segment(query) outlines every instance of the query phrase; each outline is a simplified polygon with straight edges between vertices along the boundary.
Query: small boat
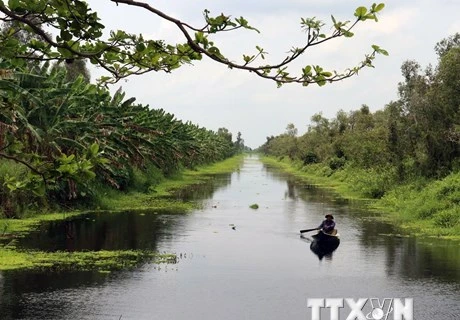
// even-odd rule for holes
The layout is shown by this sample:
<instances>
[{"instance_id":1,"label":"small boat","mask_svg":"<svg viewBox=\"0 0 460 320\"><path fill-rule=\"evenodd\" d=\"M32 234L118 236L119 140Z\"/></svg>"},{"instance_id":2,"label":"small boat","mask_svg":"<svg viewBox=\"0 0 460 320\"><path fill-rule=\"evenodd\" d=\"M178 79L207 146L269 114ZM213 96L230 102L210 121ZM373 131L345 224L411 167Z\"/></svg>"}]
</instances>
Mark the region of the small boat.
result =
<instances>
[{"instance_id":1,"label":"small boat","mask_svg":"<svg viewBox=\"0 0 460 320\"><path fill-rule=\"evenodd\" d=\"M335 229L335 234L328 234L320 231L316 234L312 236L313 239L310 245L310 249L320 257L320 259L324 256L330 254L337 249L340 243L340 239Z\"/></svg>"},{"instance_id":2,"label":"small boat","mask_svg":"<svg viewBox=\"0 0 460 320\"><path fill-rule=\"evenodd\" d=\"M333 243L340 243L340 239L336 229L335 231L333 234L329 234L324 232L320 230L317 234L316 234L311 237L315 240L313 241L318 241L323 242L328 244Z\"/></svg>"}]
</instances>

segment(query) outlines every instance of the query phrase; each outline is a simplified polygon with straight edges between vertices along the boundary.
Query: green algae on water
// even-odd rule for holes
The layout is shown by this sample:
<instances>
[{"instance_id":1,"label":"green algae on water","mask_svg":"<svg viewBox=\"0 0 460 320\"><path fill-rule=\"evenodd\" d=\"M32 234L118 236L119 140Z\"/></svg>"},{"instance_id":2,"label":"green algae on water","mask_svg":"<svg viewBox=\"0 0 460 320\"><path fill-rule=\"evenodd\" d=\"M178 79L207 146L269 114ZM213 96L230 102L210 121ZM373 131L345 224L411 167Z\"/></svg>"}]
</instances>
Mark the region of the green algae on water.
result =
<instances>
[{"instance_id":1,"label":"green algae on water","mask_svg":"<svg viewBox=\"0 0 460 320\"><path fill-rule=\"evenodd\" d=\"M55 252L31 251L13 250L5 248L0 248L0 270L31 269L62 271L112 271L133 268L147 262L156 264L165 263L177 263L177 256L173 254L162 254L151 251L131 250L109 251L105 250L99 251L71 252L65 252L61 251Z\"/></svg>"}]
</instances>

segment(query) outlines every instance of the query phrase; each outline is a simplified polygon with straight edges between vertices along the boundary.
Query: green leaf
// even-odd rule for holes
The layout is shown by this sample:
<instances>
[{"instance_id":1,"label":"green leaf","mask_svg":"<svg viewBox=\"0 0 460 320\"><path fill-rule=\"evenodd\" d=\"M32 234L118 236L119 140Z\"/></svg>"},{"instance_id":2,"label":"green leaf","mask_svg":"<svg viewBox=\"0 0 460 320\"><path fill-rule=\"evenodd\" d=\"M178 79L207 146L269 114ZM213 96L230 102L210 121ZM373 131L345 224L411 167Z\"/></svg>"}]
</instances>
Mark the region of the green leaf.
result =
<instances>
[{"instance_id":1,"label":"green leaf","mask_svg":"<svg viewBox=\"0 0 460 320\"><path fill-rule=\"evenodd\" d=\"M89 180L91 180L95 178L96 176L96 174L92 171L84 171L85 178Z\"/></svg>"},{"instance_id":2,"label":"green leaf","mask_svg":"<svg viewBox=\"0 0 460 320\"><path fill-rule=\"evenodd\" d=\"M304 76L308 76L312 74L312 71L311 73L312 67L309 65L308 65L302 69L303 73Z\"/></svg>"},{"instance_id":3,"label":"green leaf","mask_svg":"<svg viewBox=\"0 0 460 320\"><path fill-rule=\"evenodd\" d=\"M32 191L34 194L40 197L42 197L44 196L46 191L46 187L44 183L39 183L39 184L35 186L35 187Z\"/></svg>"},{"instance_id":4,"label":"green leaf","mask_svg":"<svg viewBox=\"0 0 460 320\"><path fill-rule=\"evenodd\" d=\"M385 5L384 3L382 3L378 4L375 8L374 11L377 12L382 11L380 10L384 9Z\"/></svg>"},{"instance_id":5,"label":"green leaf","mask_svg":"<svg viewBox=\"0 0 460 320\"><path fill-rule=\"evenodd\" d=\"M63 58L69 58L73 56L71 52L68 50L64 48L59 47L58 49L57 47L57 50L61 55Z\"/></svg>"},{"instance_id":6,"label":"green leaf","mask_svg":"<svg viewBox=\"0 0 460 320\"><path fill-rule=\"evenodd\" d=\"M334 25L337 23L336 20L333 15L331 15L331 19L332 19Z\"/></svg>"},{"instance_id":7,"label":"green leaf","mask_svg":"<svg viewBox=\"0 0 460 320\"><path fill-rule=\"evenodd\" d=\"M376 52L380 54L382 54L386 56L387 56L390 54L385 50L376 45L372 45L372 49Z\"/></svg>"},{"instance_id":8,"label":"green leaf","mask_svg":"<svg viewBox=\"0 0 460 320\"><path fill-rule=\"evenodd\" d=\"M68 31L63 29L62 31L61 29L60 35L61 39L65 41L70 41L72 39L72 35Z\"/></svg>"},{"instance_id":9,"label":"green leaf","mask_svg":"<svg viewBox=\"0 0 460 320\"><path fill-rule=\"evenodd\" d=\"M93 143L90 147L90 155L93 157L95 157L97 154L99 150L99 145L97 143Z\"/></svg>"},{"instance_id":10,"label":"green leaf","mask_svg":"<svg viewBox=\"0 0 460 320\"><path fill-rule=\"evenodd\" d=\"M144 51L146 49L146 45L145 47L144 43L138 43L136 46L136 50L140 52Z\"/></svg>"},{"instance_id":11,"label":"green leaf","mask_svg":"<svg viewBox=\"0 0 460 320\"><path fill-rule=\"evenodd\" d=\"M10 9L10 10L14 11L18 9L19 7L20 9L20 1L18 0L10 0L8 1L8 5Z\"/></svg>"},{"instance_id":12,"label":"green leaf","mask_svg":"<svg viewBox=\"0 0 460 320\"><path fill-rule=\"evenodd\" d=\"M210 54L220 57L222 57L222 56L219 49L217 47L213 46L214 47L210 47L208 50Z\"/></svg>"},{"instance_id":13,"label":"green leaf","mask_svg":"<svg viewBox=\"0 0 460 320\"><path fill-rule=\"evenodd\" d=\"M353 37L354 35L354 33L350 31L343 29L341 29L342 32L345 37Z\"/></svg>"},{"instance_id":14,"label":"green leaf","mask_svg":"<svg viewBox=\"0 0 460 320\"><path fill-rule=\"evenodd\" d=\"M326 81L324 77L323 76L319 76L316 80L317 82L315 83L319 84L317 85L321 87L325 85L326 85L327 82Z\"/></svg>"},{"instance_id":15,"label":"green leaf","mask_svg":"<svg viewBox=\"0 0 460 320\"><path fill-rule=\"evenodd\" d=\"M367 11L367 8L362 6L357 8L354 15L359 18L360 18L366 15Z\"/></svg>"}]
</instances>

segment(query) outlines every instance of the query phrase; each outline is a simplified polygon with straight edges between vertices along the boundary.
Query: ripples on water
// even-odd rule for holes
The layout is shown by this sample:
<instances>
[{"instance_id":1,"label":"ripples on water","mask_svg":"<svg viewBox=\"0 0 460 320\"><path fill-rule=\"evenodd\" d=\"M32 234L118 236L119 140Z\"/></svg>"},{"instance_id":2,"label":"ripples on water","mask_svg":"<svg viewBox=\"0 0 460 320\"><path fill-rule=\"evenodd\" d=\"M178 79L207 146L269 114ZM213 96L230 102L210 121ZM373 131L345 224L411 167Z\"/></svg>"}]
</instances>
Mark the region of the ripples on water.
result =
<instances>
[{"instance_id":1,"label":"ripples on water","mask_svg":"<svg viewBox=\"0 0 460 320\"><path fill-rule=\"evenodd\" d=\"M70 221L47 223L20 244L26 248L39 248L43 250L94 250L147 249L178 253L178 264L158 265L147 264L135 270L106 274L94 272L6 272L0 275L0 319L121 319L310 319L310 311L307 307L307 298L414 297L415 320L460 319L460 249L458 244L420 241L413 238L398 238L391 235L394 231L391 226L364 217L372 215L339 199L329 192L306 185L263 165L254 157L249 157L239 171L229 175L219 175L208 184L182 192L179 196L185 199L201 199L204 208L188 215L169 215L164 212L148 213L91 214ZM299 238L298 230L317 226L326 212L335 215L341 237L341 244L336 251L320 260L309 248L309 242ZM248 207L256 202L260 209L254 210ZM73 237L68 237L69 229Z\"/></svg>"}]
</instances>

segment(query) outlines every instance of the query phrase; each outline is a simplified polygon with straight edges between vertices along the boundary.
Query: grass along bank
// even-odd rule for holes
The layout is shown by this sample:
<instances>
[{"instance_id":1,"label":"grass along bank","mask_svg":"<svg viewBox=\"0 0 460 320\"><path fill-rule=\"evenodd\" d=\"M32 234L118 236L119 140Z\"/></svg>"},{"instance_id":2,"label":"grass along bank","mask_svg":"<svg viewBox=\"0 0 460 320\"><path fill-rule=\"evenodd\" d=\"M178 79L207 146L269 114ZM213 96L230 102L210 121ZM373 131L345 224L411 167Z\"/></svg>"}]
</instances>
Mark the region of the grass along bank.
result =
<instances>
[{"instance_id":1,"label":"grass along bank","mask_svg":"<svg viewBox=\"0 0 460 320\"><path fill-rule=\"evenodd\" d=\"M143 210L162 209L166 208L180 212L190 211L191 209L196 208L197 203L185 202L181 200L174 199L174 193L179 190L198 184L204 183L213 177L213 175L233 172L240 166L244 158L244 153L219 162L205 166L198 167L194 170L183 170L168 178L163 178L158 185L149 187L149 192L140 192L136 191L123 193L112 189L105 190L105 193L100 195L98 201L98 207L94 209L113 211L126 210Z\"/></svg>"},{"instance_id":2,"label":"grass along bank","mask_svg":"<svg viewBox=\"0 0 460 320\"><path fill-rule=\"evenodd\" d=\"M392 183L390 177L391 169L379 171L347 167L332 171L326 164L316 164L304 166L301 162L295 162L286 158L281 160L271 157L260 157L263 162L276 167L314 185L332 189L343 198L358 201L366 204L369 209L377 210L382 213L381 218L399 227L403 233L419 236L442 238L460 240L460 172L453 173L441 180L427 180L420 178L400 185Z\"/></svg>"},{"instance_id":3,"label":"grass along bank","mask_svg":"<svg viewBox=\"0 0 460 320\"><path fill-rule=\"evenodd\" d=\"M106 189L105 195L100 193L97 207L84 210L55 213L29 214L21 219L0 219L0 270L43 268L71 270L92 270L107 271L133 267L144 261L152 261L158 263L166 262L170 263L175 261L174 255L164 254L159 254L155 252L131 250L115 251L80 252L58 252L26 251L16 247L16 238L26 236L30 232L36 229L42 222L49 221L65 220L92 211L105 211L109 214L116 211L144 211L153 213L157 210L164 209L180 213L185 213L195 208L198 204L174 199L174 192L186 187L203 183L211 179L213 174L229 173L237 169L243 161L244 155L239 155L217 163L200 167L195 170L184 170L169 178L163 178L157 186L150 188L150 192L123 192Z\"/></svg>"}]
</instances>

